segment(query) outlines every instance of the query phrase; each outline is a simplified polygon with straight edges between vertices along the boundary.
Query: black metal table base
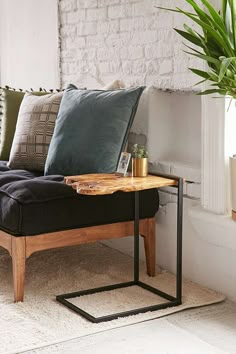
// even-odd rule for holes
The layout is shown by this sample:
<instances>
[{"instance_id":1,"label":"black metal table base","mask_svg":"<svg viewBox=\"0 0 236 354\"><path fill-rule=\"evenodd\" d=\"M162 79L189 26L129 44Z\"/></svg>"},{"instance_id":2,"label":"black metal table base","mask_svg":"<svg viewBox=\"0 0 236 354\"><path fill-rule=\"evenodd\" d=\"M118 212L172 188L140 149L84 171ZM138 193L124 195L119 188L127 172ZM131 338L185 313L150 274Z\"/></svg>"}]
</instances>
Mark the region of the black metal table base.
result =
<instances>
[{"instance_id":1,"label":"black metal table base","mask_svg":"<svg viewBox=\"0 0 236 354\"><path fill-rule=\"evenodd\" d=\"M116 319L121 317L125 317L130 315L134 315L151 311L155 311L161 309L165 309L165 308L179 305L182 303L178 299L167 294L140 281L133 281L129 282L111 285L92 289L85 290L62 295L58 295L56 298L59 302L81 315L90 321L96 323L108 321ZM90 314L79 307L71 303L68 299L70 299L87 295L91 295L96 293L110 291L122 288L130 287L132 286L138 286L163 298L169 301L162 303L145 307L122 312L104 316L99 317L95 317Z\"/></svg>"},{"instance_id":2,"label":"black metal table base","mask_svg":"<svg viewBox=\"0 0 236 354\"><path fill-rule=\"evenodd\" d=\"M154 311L180 305L182 301L182 222L183 200L183 179L175 176L155 174L154 175L175 180L178 181L177 219L177 245L176 280L176 296L174 297L160 290L140 281L139 278L139 192L134 192L135 199L134 236L134 280L132 281L95 288L56 296L56 300L77 313L81 315L90 321L96 323L108 321L116 319L120 317L125 317L130 315L134 315L151 311ZM101 292L111 291L117 289L130 287L132 286L138 286L168 301L154 305L122 312L99 317L95 317L90 314L79 307L71 303L68 299L89 295Z\"/></svg>"}]
</instances>

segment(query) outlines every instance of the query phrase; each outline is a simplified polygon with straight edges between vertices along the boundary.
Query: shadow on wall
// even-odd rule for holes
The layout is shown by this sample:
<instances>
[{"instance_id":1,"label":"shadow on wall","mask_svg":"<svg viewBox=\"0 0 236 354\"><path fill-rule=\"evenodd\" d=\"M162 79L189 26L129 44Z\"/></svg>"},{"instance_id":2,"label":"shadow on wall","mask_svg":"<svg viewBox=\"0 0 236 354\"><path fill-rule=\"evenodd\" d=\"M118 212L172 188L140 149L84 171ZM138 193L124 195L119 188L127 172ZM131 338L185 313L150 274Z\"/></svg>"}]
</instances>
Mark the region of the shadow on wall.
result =
<instances>
[{"instance_id":1,"label":"shadow on wall","mask_svg":"<svg viewBox=\"0 0 236 354\"><path fill-rule=\"evenodd\" d=\"M201 97L191 92L172 92L162 91L153 87L150 87L145 89L141 99L129 139L130 145L136 142L142 144L146 144L149 152L149 159L152 164L162 163L185 166L187 168L198 170L200 176L201 160Z\"/></svg>"}]
</instances>

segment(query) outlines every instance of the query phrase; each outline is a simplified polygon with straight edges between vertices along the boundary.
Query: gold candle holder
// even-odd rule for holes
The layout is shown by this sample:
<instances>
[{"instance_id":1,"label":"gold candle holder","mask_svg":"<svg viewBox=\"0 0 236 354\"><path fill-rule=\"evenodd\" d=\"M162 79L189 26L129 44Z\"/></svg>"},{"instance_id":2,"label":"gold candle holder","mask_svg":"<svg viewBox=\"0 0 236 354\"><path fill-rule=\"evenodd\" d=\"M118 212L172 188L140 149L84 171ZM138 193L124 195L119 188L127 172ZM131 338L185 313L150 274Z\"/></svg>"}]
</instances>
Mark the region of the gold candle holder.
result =
<instances>
[{"instance_id":1,"label":"gold candle holder","mask_svg":"<svg viewBox=\"0 0 236 354\"><path fill-rule=\"evenodd\" d=\"M135 177L146 177L148 174L148 158L132 158L132 176Z\"/></svg>"}]
</instances>

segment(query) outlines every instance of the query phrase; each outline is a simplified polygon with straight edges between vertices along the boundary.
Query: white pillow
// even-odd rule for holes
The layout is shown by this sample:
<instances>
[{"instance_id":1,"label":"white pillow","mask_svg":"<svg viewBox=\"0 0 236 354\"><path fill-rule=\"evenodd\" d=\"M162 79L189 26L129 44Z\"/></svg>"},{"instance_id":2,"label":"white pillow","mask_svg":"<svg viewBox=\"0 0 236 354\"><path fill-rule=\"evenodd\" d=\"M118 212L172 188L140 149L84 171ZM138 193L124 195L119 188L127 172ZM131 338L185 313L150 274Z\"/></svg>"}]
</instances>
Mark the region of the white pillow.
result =
<instances>
[{"instance_id":1,"label":"white pillow","mask_svg":"<svg viewBox=\"0 0 236 354\"><path fill-rule=\"evenodd\" d=\"M121 80L116 80L112 82L111 82L103 87L102 90L113 90L125 88L125 85L123 81Z\"/></svg>"}]
</instances>

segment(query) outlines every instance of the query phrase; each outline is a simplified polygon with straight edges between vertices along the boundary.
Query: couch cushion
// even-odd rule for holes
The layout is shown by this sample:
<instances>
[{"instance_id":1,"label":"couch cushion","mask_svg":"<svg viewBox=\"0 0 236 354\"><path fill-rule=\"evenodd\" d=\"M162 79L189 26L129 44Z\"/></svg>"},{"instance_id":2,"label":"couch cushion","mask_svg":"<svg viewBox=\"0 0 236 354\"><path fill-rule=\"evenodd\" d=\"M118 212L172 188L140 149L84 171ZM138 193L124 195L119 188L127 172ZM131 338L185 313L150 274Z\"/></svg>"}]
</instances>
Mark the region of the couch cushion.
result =
<instances>
[{"instance_id":1,"label":"couch cushion","mask_svg":"<svg viewBox=\"0 0 236 354\"><path fill-rule=\"evenodd\" d=\"M6 162L0 162L0 228L11 234L18 236L25 235L35 235L43 233L82 227L132 220L133 218L133 193L126 193L118 192L112 195L98 196L81 196L77 194L75 190L63 183L63 177L59 175L43 176L38 173L21 170L10 170L7 166ZM157 190L141 191L140 200L140 212L141 218L153 217L158 209L158 194Z\"/></svg>"},{"instance_id":2,"label":"couch cushion","mask_svg":"<svg viewBox=\"0 0 236 354\"><path fill-rule=\"evenodd\" d=\"M111 173L116 170L120 154L124 149L127 141L129 130L132 124L136 111L140 97L143 91L144 87L132 88L120 90L79 90L74 85L70 85L64 92L46 162L45 169L45 175L55 174L72 175L95 173Z\"/></svg>"}]
</instances>

